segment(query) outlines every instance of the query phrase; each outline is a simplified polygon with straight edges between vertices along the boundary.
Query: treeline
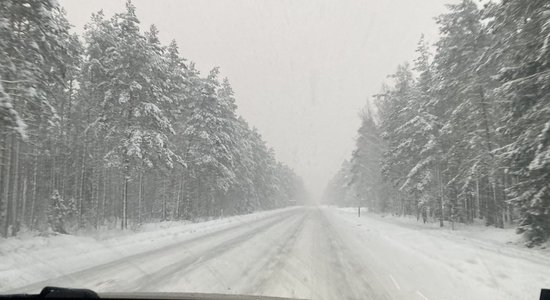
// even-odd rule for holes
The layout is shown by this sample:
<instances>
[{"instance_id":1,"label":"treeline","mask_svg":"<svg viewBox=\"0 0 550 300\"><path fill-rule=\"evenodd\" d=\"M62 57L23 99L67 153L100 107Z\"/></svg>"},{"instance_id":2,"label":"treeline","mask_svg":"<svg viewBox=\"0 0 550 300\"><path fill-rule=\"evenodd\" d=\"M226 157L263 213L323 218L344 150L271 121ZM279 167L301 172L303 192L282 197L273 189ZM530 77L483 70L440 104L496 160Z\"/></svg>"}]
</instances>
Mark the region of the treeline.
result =
<instances>
[{"instance_id":1,"label":"treeline","mask_svg":"<svg viewBox=\"0 0 550 300\"><path fill-rule=\"evenodd\" d=\"M424 39L420 40L412 71L408 64L401 65L391 77L391 85L383 87L381 92L373 97L372 104L363 113L355 149L349 161L344 162L340 171L326 188L325 201L342 205L366 205L373 211L409 215L432 214L443 227L444 221L468 223L480 218L489 226L503 227L506 222L517 224L519 233L524 233L529 247L550 239L550 2L543 0L512 0L491 2L480 8L472 0L465 0L458 4L448 6L448 12L436 18L441 33L433 55Z\"/></svg>"},{"instance_id":2,"label":"treeline","mask_svg":"<svg viewBox=\"0 0 550 300\"><path fill-rule=\"evenodd\" d=\"M143 33L133 5L129 0L125 11L108 18L101 11L93 15L82 37L69 33L70 25L55 0L9 0L0 2L0 208L2 236L16 235L22 227L63 232L87 227L118 226L125 228L145 222L213 217L279 207L291 204L305 196L302 182L290 168L277 161L259 133L238 116L232 89L227 79L219 80L217 67L204 77L180 55L175 40L166 46L159 41L157 29L153 26Z\"/></svg>"}]
</instances>

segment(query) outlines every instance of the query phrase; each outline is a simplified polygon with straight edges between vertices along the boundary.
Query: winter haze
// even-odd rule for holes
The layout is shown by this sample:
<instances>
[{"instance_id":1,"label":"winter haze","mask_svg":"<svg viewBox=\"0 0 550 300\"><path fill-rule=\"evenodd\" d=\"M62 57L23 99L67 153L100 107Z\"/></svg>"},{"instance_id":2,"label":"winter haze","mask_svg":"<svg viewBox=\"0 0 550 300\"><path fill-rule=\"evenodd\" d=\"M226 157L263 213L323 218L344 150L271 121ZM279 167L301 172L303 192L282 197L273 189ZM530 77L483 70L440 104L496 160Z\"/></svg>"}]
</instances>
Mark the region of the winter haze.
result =
<instances>
[{"instance_id":1,"label":"winter haze","mask_svg":"<svg viewBox=\"0 0 550 300\"><path fill-rule=\"evenodd\" d=\"M0 298L76 298L75 287L90 289L81 296L206 299L423 300L549 299L550 289L550 0L450 0L375 0L284 1L220 0L159 1L147 0L0 0Z\"/></svg>"},{"instance_id":2,"label":"winter haze","mask_svg":"<svg viewBox=\"0 0 550 300\"><path fill-rule=\"evenodd\" d=\"M213 66L220 66L222 75L228 77L235 91L239 111L265 138L269 146L274 147L277 158L293 167L304 180L314 199L318 199L328 180L351 153L360 120L358 113L371 95L378 92L387 75L394 72L398 63L412 60L415 54L414 50L422 32L432 44L437 38L437 26L432 18L445 11L445 4L453 1L435 0L383 0L261 1L252 0L222 1L158 1L136 0L137 14L145 31L152 23L158 27L161 39L165 44L174 38L180 47L182 56L195 62L205 76ZM63 0L59 2L66 10L68 19L79 33L90 19L91 13L102 10L109 16L124 9L124 0Z\"/></svg>"}]
</instances>

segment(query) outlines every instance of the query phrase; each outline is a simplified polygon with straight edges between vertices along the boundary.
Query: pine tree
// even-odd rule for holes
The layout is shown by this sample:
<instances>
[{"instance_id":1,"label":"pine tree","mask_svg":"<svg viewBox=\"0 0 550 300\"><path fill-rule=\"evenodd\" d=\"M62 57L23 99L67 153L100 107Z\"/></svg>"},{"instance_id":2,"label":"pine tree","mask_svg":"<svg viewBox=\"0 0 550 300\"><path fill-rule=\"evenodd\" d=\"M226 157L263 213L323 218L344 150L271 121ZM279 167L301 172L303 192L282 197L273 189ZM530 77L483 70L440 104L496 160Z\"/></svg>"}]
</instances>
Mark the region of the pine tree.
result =
<instances>
[{"instance_id":1,"label":"pine tree","mask_svg":"<svg viewBox=\"0 0 550 300\"><path fill-rule=\"evenodd\" d=\"M289 199L304 196L303 185L292 170L278 162L259 134L237 116L235 96L227 78L221 84L217 77L219 72L216 68L205 78L201 78L193 63L188 64L180 55L175 41L166 46L161 43L155 25L143 33L133 4L128 0L125 11L108 18L101 11L94 14L85 29L83 46L78 36L69 34L70 27L61 8L54 1L44 0L0 1L0 151L0 213L3 223L2 235L16 234L21 225L44 231L49 225L55 231L67 233L75 226L83 227L119 224L126 229L130 218L137 222L222 215L275 207L290 204Z\"/></svg>"},{"instance_id":2,"label":"pine tree","mask_svg":"<svg viewBox=\"0 0 550 300\"><path fill-rule=\"evenodd\" d=\"M486 12L491 32L496 36L488 53L489 61L500 66L498 77L500 83L496 90L497 96L502 99L507 112L502 118L504 135L509 142L500 152L516 182L511 189L512 202L520 209L521 216L518 231L526 234L528 247L538 244L550 239L550 122L550 79L550 25L550 15L547 1L520 1L514 0L489 5Z\"/></svg>"},{"instance_id":3,"label":"pine tree","mask_svg":"<svg viewBox=\"0 0 550 300\"><path fill-rule=\"evenodd\" d=\"M158 41L156 29L153 27L146 37L140 33L138 20L135 13L135 8L131 2L126 2L126 12L116 15L109 21L103 20L101 14L97 15L87 35L90 55L89 66L89 77L85 80L90 82L88 94L92 97L101 99L100 104L100 115L96 122L107 141L108 148L105 156L110 165L120 170L123 176L122 227L126 229L128 221L128 202L130 183L136 171L157 166L172 168L177 155L169 148L168 136L175 133L170 122L162 108L172 101L165 85L164 70L163 49ZM98 84L94 84L94 80L99 80ZM95 90L98 85L100 90Z\"/></svg>"},{"instance_id":4,"label":"pine tree","mask_svg":"<svg viewBox=\"0 0 550 300\"><path fill-rule=\"evenodd\" d=\"M440 113L434 105L433 96L433 81L434 83L433 67L430 59L431 55L427 44L422 34L416 51L418 55L414 62L414 69L418 74L414 87L412 100L409 105L416 114L411 120L402 126L408 128L409 135L414 141L415 146L412 150L416 153L414 164L407 174L407 179L400 188L411 193L418 198L416 210L417 218L419 220L421 212L429 210L434 211L439 211L440 217L440 224L442 227L443 213L442 206L443 202L439 175L439 169L442 164L441 153L440 138L441 122L439 117Z\"/></svg>"},{"instance_id":5,"label":"pine tree","mask_svg":"<svg viewBox=\"0 0 550 300\"><path fill-rule=\"evenodd\" d=\"M382 178L381 173L382 156L385 150L382 140L380 137L379 129L375 122L375 117L369 107L361 114L361 126L358 131L358 136L356 142L356 148L352 154L351 163L351 183L354 187L354 190L358 193L369 210L379 212L385 210L384 188L385 188Z\"/></svg>"},{"instance_id":6,"label":"pine tree","mask_svg":"<svg viewBox=\"0 0 550 300\"><path fill-rule=\"evenodd\" d=\"M464 199L464 194L473 190L474 179L482 184L484 209L484 217L487 225L495 225L502 227L502 199L503 191L501 177L494 151L498 146L498 138L495 126L495 108L489 92L493 86L490 77L490 65L480 66L479 61L487 49L489 41L486 31L481 21L481 14L474 2L466 0L457 5L449 5L450 12L439 17L438 21L442 37L437 44L438 50L434 60L437 75L435 96L441 108L437 110L444 112L441 116L446 120L441 131L442 146L446 149L444 155L445 165L443 173L447 196L452 210L459 206L459 198Z\"/></svg>"},{"instance_id":7,"label":"pine tree","mask_svg":"<svg viewBox=\"0 0 550 300\"><path fill-rule=\"evenodd\" d=\"M382 171L386 179L397 189L403 186L407 181L407 175L418 159L418 149L424 145L419 141L414 139L413 127L408 126L417 119L418 110L416 109L414 89L414 77L407 63L398 67L397 72L391 76L395 82L393 88L387 90L387 92L377 96L380 101L381 135L387 144ZM405 193L400 193L399 200L400 213L404 214L408 214L416 210L416 202L418 200L413 197L406 199Z\"/></svg>"},{"instance_id":8,"label":"pine tree","mask_svg":"<svg viewBox=\"0 0 550 300\"><path fill-rule=\"evenodd\" d=\"M227 110L225 105L218 96L219 83L217 77L219 72L217 68L211 71L207 78L202 81L195 97L190 104L191 113L184 133L185 139L188 143L188 152L186 156L190 166L197 177L197 192L200 200L199 207L201 214L213 215L213 206L217 200L219 194L225 193L233 183L235 175L233 171L233 147L232 133L234 129L234 111Z\"/></svg>"},{"instance_id":9,"label":"pine tree","mask_svg":"<svg viewBox=\"0 0 550 300\"><path fill-rule=\"evenodd\" d=\"M0 176L1 198L0 210L5 217L3 235L7 235L11 225L11 233L15 234L26 214L26 184L29 179L26 170L25 153L39 152L36 148L45 147L49 138L43 134L47 130L54 130L59 118L52 99L57 86L64 86L67 68L72 63L64 60L73 48L68 44L71 39L68 31L69 25L56 2L40 0L38 1L1 1L0 6L0 55L0 112L2 120L0 132L4 147L2 156L3 166Z\"/></svg>"},{"instance_id":10,"label":"pine tree","mask_svg":"<svg viewBox=\"0 0 550 300\"><path fill-rule=\"evenodd\" d=\"M353 189L351 185L351 163L346 159L342 164L338 172L329 182L325 191L323 195L323 199L324 203L337 205L340 206L353 206L357 205L357 195Z\"/></svg>"},{"instance_id":11,"label":"pine tree","mask_svg":"<svg viewBox=\"0 0 550 300\"><path fill-rule=\"evenodd\" d=\"M58 190L53 190L53 191L50 197L50 202L47 213L48 222L52 230L55 232L63 234L68 234L68 233L65 227L67 221L74 213L76 209L74 201L70 201L66 202L59 194Z\"/></svg>"}]
</instances>

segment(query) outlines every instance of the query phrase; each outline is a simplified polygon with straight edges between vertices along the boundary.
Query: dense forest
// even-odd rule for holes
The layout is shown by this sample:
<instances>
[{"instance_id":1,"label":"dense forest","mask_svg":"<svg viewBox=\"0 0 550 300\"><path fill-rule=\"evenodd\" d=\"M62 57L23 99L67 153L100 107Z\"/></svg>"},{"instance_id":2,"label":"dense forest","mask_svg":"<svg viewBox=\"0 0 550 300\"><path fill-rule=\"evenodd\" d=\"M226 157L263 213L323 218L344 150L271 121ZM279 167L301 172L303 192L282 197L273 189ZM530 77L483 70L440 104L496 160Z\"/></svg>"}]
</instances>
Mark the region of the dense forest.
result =
<instances>
[{"instance_id":1,"label":"dense forest","mask_svg":"<svg viewBox=\"0 0 550 300\"><path fill-rule=\"evenodd\" d=\"M324 201L330 204L367 206L371 211L404 215L428 214L444 226L445 222L471 223L481 219L488 226L504 227L507 222L517 227L518 233L524 233L528 246L534 246L550 239L550 2L543 0L513 0L489 2L482 7L470 0L466 0L454 5L448 5L448 12L436 18L441 33L433 48L421 37L413 65L401 64L380 92L375 95L361 114L362 122L351 158L343 163L341 169L327 186Z\"/></svg>"},{"instance_id":2,"label":"dense forest","mask_svg":"<svg viewBox=\"0 0 550 300\"><path fill-rule=\"evenodd\" d=\"M10 236L27 229L65 233L84 228L115 227L130 228L146 222L169 220L191 220L275 208L295 203L305 196L302 181L291 169L278 161L259 133L237 114L233 90L227 79L220 79L217 67L203 77L192 63L183 58L174 40L168 45L161 44L155 25L143 33L133 4L128 0L125 11L108 17L101 11L92 15L82 37L72 34L63 10L55 1L45 0L0 0L0 236Z\"/></svg>"}]
</instances>

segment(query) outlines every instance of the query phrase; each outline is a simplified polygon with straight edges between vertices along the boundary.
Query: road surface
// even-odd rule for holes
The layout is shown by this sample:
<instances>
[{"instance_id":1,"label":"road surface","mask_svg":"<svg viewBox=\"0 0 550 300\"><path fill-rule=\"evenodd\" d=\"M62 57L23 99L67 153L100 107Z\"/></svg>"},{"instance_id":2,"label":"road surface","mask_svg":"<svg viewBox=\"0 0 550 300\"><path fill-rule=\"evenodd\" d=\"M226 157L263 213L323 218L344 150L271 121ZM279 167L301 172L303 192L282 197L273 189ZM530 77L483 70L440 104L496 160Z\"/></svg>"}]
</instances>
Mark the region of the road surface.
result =
<instances>
[{"instance_id":1,"label":"road surface","mask_svg":"<svg viewBox=\"0 0 550 300\"><path fill-rule=\"evenodd\" d=\"M460 272L453 272L431 260L433 255L420 256L401 244L396 244L391 236L374 228L367 228L369 223L350 223L350 215L343 215L334 210L316 207L301 207L276 213L263 218L230 225L176 242L164 247L129 256L53 279L18 288L17 291L36 291L46 285L85 287L101 292L200 292L234 294L246 294L315 299L498 299L494 292L498 287L475 287L461 277Z\"/></svg>"}]
</instances>

